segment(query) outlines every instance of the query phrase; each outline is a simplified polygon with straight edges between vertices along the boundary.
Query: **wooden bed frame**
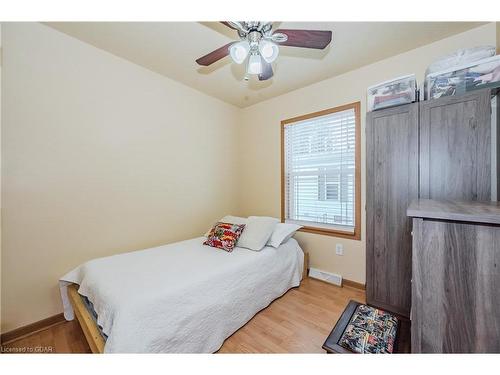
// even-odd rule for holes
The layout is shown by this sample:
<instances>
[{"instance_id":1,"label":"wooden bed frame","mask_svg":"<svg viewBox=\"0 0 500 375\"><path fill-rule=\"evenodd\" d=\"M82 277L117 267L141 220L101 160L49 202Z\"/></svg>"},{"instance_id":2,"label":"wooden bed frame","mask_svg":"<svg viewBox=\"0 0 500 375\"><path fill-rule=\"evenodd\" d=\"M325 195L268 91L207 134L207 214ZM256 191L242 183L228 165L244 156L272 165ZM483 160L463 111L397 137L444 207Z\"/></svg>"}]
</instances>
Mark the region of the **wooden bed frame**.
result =
<instances>
[{"instance_id":1,"label":"wooden bed frame","mask_svg":"<svg viewBox=\"0 0 500 375\"><path fill-rule=\"evenodd\" d=\"M105 341L96 323L90 313L85 306L80 295L78 293L78 284L72 284L67 287L68 293L68 297L72 305L74 312L92 352L102 354L104 350ZM302 277L302 280L307 277L308 266L309 262L309 254L304 251L304 265Z\"/></svg>"},{"instance_id":2,"label":"wooden bed frame","mask_svg":"<svg viewBox=\"0 0 500 375\"><path fill-rule=\"evenodd\" d=\"M92 352L93 353L103 353L105 342L96 323L94 321L90 313L86 308L78 292L78 284L72 284L67 287L68 292L68 296L73 308L75 316L76 316Z\"/></svg>"}]
</instances>

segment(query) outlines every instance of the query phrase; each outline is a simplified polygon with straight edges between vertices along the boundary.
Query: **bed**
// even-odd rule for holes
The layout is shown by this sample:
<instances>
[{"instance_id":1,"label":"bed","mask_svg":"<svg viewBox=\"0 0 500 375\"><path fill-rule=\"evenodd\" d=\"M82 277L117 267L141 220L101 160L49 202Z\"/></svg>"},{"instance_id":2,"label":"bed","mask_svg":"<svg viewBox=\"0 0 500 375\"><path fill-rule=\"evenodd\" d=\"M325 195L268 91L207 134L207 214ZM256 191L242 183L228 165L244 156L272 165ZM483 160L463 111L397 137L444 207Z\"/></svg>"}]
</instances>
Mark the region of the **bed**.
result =
<instances>
[{"instance_id":1,"label":"bed","mask_svg":"<svg viewBox=\"0 0 500 375\"><path fill-rule=\"evenodd\" d=\"M244 325L257 313L290 289L299 285L308 259L294 238L276 248L267 246L259 252L237 247L230 253L204 245L205 236L193 239L148 249L91 260L72 270L60 279L60 286L65 318L69 320L78 319L93 353L215 353L227 338Z\"/></svg>"}]
</instances>

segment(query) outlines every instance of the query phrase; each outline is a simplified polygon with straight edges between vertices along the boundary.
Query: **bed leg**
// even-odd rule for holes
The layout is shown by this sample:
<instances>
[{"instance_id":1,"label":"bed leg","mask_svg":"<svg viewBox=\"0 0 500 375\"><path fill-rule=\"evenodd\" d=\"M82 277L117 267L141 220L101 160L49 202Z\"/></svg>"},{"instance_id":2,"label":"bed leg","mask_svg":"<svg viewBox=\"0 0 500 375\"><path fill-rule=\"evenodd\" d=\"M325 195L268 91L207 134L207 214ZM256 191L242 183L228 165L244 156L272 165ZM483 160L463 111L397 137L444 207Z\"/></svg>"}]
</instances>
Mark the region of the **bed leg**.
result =
<instances>
[{"instance_id":1,"label":"bed leg","mask_svg":"<svg viewBox=\"0 0 500 375\"><path fill-rule=\"evenodd\" d=\"M302 280L303 280L308 277L308 273L309 259L309 254L308 252L304 252L304 265L303 269Z\"/></svg>"}]
</instances>

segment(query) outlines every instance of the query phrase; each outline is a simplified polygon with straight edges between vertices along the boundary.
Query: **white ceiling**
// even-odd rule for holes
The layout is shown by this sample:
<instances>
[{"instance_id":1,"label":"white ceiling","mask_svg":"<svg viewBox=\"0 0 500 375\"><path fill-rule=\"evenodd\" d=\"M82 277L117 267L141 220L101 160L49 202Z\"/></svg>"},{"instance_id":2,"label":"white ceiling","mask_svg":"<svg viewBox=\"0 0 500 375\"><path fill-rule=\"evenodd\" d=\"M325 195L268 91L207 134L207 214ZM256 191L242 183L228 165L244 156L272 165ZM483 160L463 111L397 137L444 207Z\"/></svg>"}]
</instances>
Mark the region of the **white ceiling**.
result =
<instances>
[{"instance_id":1,"label":"white ceiling","mask_svg":"<svg viewBox=\"0 0 500 375\"><path fill-rule=\"evenodd\" d=\"M324 51L291 47L280 47L280 55L274 65L275 76L268 81L260 82L255 78L247 82L243 80L245 66L235 64L227 57L208 67L200 67L194 62L197 58L237 38L236 32L217 22L54 22L47 25L109 52L227 102L240 107L245 107L345 72L467 30L481 25L481 23L461 22L448 23L440 22L401 23L377 22L286 22L274 24L281 28L333 30L333 41Z\"/></svg>"}]
</instances>

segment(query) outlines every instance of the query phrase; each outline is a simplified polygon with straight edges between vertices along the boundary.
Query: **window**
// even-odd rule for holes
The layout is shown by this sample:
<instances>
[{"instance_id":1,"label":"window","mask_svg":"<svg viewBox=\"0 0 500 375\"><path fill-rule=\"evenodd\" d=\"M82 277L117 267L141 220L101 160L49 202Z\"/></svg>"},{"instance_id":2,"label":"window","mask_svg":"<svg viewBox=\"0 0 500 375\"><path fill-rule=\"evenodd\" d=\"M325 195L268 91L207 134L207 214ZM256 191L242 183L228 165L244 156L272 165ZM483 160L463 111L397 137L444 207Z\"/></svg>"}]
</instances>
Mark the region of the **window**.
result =
<instances>
[{"instance_id":1,"label":"window","mask_svg":"<svg viewBox=\"0 0 500 375\"><path fill-rule=\"evenodd\" d=\"M282 221L295 223L305 226L302 230L315 233L326 234L360 240L360 149L359 140L360 116L360 102L282 121Z\"/></svg>"}]
</instances>

